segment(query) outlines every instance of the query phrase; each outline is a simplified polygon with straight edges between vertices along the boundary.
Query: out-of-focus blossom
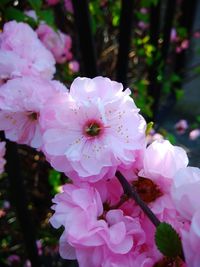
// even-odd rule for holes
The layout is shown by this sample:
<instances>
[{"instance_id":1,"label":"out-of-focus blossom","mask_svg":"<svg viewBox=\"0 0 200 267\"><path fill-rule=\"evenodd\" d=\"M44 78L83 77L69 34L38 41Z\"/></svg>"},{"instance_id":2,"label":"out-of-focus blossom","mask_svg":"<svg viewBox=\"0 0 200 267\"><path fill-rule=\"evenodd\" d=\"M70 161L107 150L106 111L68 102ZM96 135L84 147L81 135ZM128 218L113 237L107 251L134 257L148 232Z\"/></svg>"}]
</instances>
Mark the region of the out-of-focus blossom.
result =
<instances>
[{"instance_id":1,"label":"out-of-focus blossom","mask_svg":"<svg viewBox=\"0 0 200 267\"><path fill-rule=\"evenodd\" d=\"M154 132L156 131L152 129L146 137L147 143L148 144L150 144L157 140L159 141L164 140L163 134L162 136L160 133Z\"/></svg>"},{"instance_id":2,"label":"out-of-focus blossom","mask_svg":"<svg viewBox=\"0 0 200 267\"><path fill-rule=\"evenodd\" d=\"M17 265L20 261L20 257L18 255L14 254L10 255L7 259L7 262L9 266L12 266L17 263Z\"/></svg>"},{"instance_id":3,"label":"out-of-focus blossom","mask_svg":"<svg viewBox=\"0 0 200 267\"><path fill-rule=\"evenodd\" d=\"M36 21L37 21L38 18L36 13L35 10L27 10L23 12L25 13L25 14L30 17Z\"/></svg>"},{"instance_id":4,"label":"out-of-focus blossom","mask_svg":"<svg viewBox=\"0 0 200 267\"><path fill-rule=\"evenodd\" d=\"M191 131L190 131L189 135L189 139L192 140L197 140L195 139L199 138L200 134L200 129L195 129Z\"/></svg>"},{"instance_id":5,"label":"out-of-focus blossom","mask_svg":"<svg viewBox=\"0 0 200 267\"><path fill-rule=\"evenodd\" d=\"M183 120L178 121L175 125L175 129L178 134L184 134L187 129L188 129L188 125L187 121L182 119Z\"/></svg>"},{"instance_id":6,"label":"out-of-focus blossom","mask_svg":"<svg viewBox=\"0 0 200 267\"><path fill-rule=\"evenodd\" d=\"M50 98L54 98L58 95L62 93L63 97L67 94L64 85L56 81L51 81L40 79L37 77L24 77L10 80L5 84L1 86L0 95L0 130L4 131L7 138L12 141L16 142L20 144L27 144L38 149L41 145L42 140L41 137L41 131L39 123L40 113L45 106L47 102Z\"/></svg>"},{"instance_id":7,"label":"out-of-focus blossom","mask_svg":"<svg viewBox=\"0 0 200 267\"><path fill-rule=\"evenodd\" d=\"M5 24L3 30L0 34L0 80L6 80L11 79L15 77L26 76L39 76L44 78L51 79L55 71L55 61L52 55L45 47L38 38L35 32L31 28L28 24L22 23L17 23L16 21L12 21Z\"/></svg>"},{"instance_id":8,"label":"out-of-focus blossom","mask_svg":"<svg viewBox=\"0 0 200 267\"><path fill-rule=\"evenodd\" d=\"M67 11L73 14L74 12L73 5L72 4L72 0L64 0L64 4Z\"/></svg>"},{"instance_id":9,"label":"out-of-focus blossom","mask_svg":"<svg viewBox=\"0 0 200 267\"><path fill-rule=\"evenodd\" d=\"M59 3L61 1L59 0L46 0L47 4L50 5L55 5Z\"/></svg>"},{"instance_id":10,"label":"out-of-focus blossom","mask_svg":"<svg viewBox=\"0 0 200 267\"><path fill-rule=\"evenodd\" d=\"M200 32L199 31L195 31L197 32L194 32L193 37L196 38L200 38Z\"/></svg>"},{"instance_id":11,"label":"out-of-focus blossom","mask_svg":"<svg viewBox=\"0 0 200 267\"><path fill-rule=\"evenodd\" d=\"M145 14L149 13L148 12L148 9L143 7L143 8L140 9L140 13Z\"/></svg>"},{"instance_id":12,"label":"out-of-focus blossom","mask_svg":"<svg viewBox=\"0 0 200 267\"><path fill-rule=\"evenodd\" d=\"M74 60L72 61L70 61L69 64L69 68L73 74L74 73L79 72L79 70L80 66L78 61Z\"/></svg>"},{"instance_id":13,"label":"out-of-focus blossom","mask_svg":"<svg viewBox=\"0 0 200 267\"><path fill-rule=\"evenodd\" d=\"M72 59L72 54L70 50L72 45L72 41L70 36L65 34L61 32L60 31L56 32L49 26L46 24L41 24L36 31L40 40L45 46L48 50L50 50L53 55L54 56L57 63L63 63L67 61Z\"/></svg>"},{"instance_id":14,"label":"out-of-focus blossom","mask_svg":"<svg viewBox=\"0 0 200 267\"><path fill-rule=\"evenodd\" d=\"M182 48L178 46L177 48L176 46L176 53L181 53L182 52Z\"/></svg>"},{"instance_id":15,"label":"out-of-focus blossom","mask_svg":"<svg viewBox=\"0 0 200 267\"><path fill-rule=\"evenodd\" d=\"M143 30L145 30L149 28L149 24L142 21L139 21L138 23L138 27Z\"/></svg>"},{"instance_id":16,"label":"out-of-focus blossom","mask_svg":"<svg viewBox=\"0 0 200 267\"><path fill-rule=\"evenodd\" d=\"M101 7L103 7L107 5L108 1L109 0L101 0L100 3Z\"/></svg>"},{"instance_id":17,"label":"out-of-focus blossom","mask_svg":"<svg viewBox=\"0 0 200 267\"><path fill-rule=\"evenodd\" d=\"M171 29L170 40L172 42L176 42L177 40L177 33L175 28L173 28Z\"/></svg>"},{"instance_id":18,"label":"out-of-focus blossom","mask_svg":"<svg viewBox=\"0 0 200 267\"><path fill-rule=\"evenodd\" d=\"M0 209L0 218L4 217L6 214L6 212L2 209Z\"/></svg>"},{"instance_id":19,"label":"out-of-focus blossom","mask_svg":"<svg viewBox=\"0 0 200 267\"><path fill-rule=\"evenodd\" d=\"M10 209L10 205L11 206L9 201L5 200L3 203L3 208L7 210L8 209Z\"/></svg>"},{"instance_id":20,"label":"out-of-focus blossom","mask_svg":"<svg viewBox=\"0 0 200 267\"><path fill-rule=\"evenodd\" d=\"M25 262L25 263L23 267L32 267L32 265L30 261L30 260L27 259Z\"/></svg>"},{"instance_id":21,"label":"out-of-focus blossom","mask_svg":"<svg viewBox=\"0 0 200 267\"><path fill-rule=\"evenodd\" d=\"M184 50L188 49L189 48L189 44L190 44L188 39L184 39L181 43L181 44L176 47L176 53L180 53Z\"/></svg>"},{"instance_id":22,"label":"out-of-focus blossom","mask_svg":"<svg viewBox=\"0 0 200 267\"><path fill-rule=\"evenodd\" d=\"M43 248L41 240L37 240L36 242L38 253L38 255L42 255L43 251Z\"/></svg>"},{"instance_id":23,"label":"out-of-focus blossom","mask_svg":"<svg viewBox=\"0 0 200 267\"><path fill-rule=\"evenodd\" d=\"M190 40L186 39L182 41L181 45L182 49L187 49L189 46L189 41Z\"/></svg>"}]
</instances>

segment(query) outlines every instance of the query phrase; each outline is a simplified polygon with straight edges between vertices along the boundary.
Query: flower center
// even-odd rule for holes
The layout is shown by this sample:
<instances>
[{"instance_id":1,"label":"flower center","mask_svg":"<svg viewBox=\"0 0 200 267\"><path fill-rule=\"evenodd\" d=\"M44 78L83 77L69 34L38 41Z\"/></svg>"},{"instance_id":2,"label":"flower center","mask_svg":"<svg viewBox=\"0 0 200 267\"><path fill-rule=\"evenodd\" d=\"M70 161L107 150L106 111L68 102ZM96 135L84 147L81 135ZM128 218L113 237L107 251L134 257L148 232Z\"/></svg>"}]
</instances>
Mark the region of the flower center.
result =
<instances>
[{"instance_id":1,"label":"flower center","mask_svg":"<svg viewBox=\"0 0 200 267\"><path fill-rule=\"evenodd\" d=\"M139 177L139 179L138 180L133 182L133 184L136 188L137 191L141 198L144 202L149 203L156 200L156 199L162 195L162 193L155 183L151 180L147 178Z\"/></svg>"},{"instance_id":2,"label":"flower center","mask_svg":"<svg viewBox=\"0 0 200 267\"><path fill-rule=\"evenodd\" d=\"M92 137L97 136L100 134L102 129L101 124L95 121L91 121L87 123L84 129L84 130L87 135Z\"/></svg>"},{"instance_id":3,"label":"flower center","mask_svg":"<svg viewBox=\"0 0 200 267\"><path fill-rule=\"evenodd\" d=\"M162 259L158 262L153 265L153 267L179 267L183 266L183 263L181 259L179 258L168 258L166 257Z\"/></svg>"},{"instance_id":4,"label":"flower center","mask_svg":"<svg viewBox=\"0 0 200 267\"><path fill-rule=\"evenodd\" d=\"M28 114L28 118L32 121L36 121L38 118L38 113L34 112L29 112Z\"/></svg>"}]
</instances>

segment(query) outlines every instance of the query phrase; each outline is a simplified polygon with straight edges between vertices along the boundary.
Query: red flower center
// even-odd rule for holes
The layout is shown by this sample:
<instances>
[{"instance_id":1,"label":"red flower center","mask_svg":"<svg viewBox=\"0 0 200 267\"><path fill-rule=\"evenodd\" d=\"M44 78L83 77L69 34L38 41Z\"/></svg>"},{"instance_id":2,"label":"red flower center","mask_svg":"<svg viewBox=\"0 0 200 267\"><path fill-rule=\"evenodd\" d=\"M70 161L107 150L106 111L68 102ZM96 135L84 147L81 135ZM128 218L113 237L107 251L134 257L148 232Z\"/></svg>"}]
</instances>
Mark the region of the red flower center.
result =
<instances>
[{"instance_id":1,"label":"red flower center","mask_svg":"<svg viewBox=\"0 0 200 267\"><path fill-rule=\"evenodd\" d=\"M34 112L29 112L28 114L28 118L33 121L36 121L38 118L38 113Z\"/></svg>"},{"instance_id":2,"label":"red flower center","mask_svg":"<svg viewBox=\"0 0 200 267\"><path fill-rule=\"evenodd\" d=\"M133 184L136 188L137 191L141 198L144 202L149 203L156 200L156 199L162 195L162 193L155 183L151 180L147 178L139 177L139 179L138 180L133 182Z\"/></svg>"},{"instance_id":3,"label":"red flower center","mask_svg":"<svg viewBox=\"0 0 200 267\"><path fill-rule=\"evenodd\" d=\"M102 133L103 127L103 126L100 122L96 121L92 121L94 120L90 121L89 121L85 124L84 129L84 134L86 134L88 136L93 137L98 136Z\"/></svg>"},{"instance_id":4,"label":"red flower center","mask_svg":"<svg viewBox=\"0 0 200 267\"><path fill-rule=\"evenodd\" d=\"M165 257L158 262L153 265L153 267L179 267L183 266L183 262L180 258L176 257L178 258L169 258Z\"/></svg>"}]
</instances>

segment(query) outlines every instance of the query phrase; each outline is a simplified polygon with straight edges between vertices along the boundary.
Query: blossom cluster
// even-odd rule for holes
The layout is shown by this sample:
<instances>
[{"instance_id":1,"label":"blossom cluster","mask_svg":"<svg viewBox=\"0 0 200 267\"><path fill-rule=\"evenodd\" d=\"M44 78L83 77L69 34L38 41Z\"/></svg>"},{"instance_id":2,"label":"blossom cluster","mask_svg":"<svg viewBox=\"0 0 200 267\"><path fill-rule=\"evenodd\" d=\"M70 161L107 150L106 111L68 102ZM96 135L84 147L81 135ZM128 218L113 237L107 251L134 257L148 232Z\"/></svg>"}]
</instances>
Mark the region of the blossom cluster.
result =
<instances>
[{"instance_id":1,"label":"blossom cluster","mask_svg":"<svg viewBox=\"0 0 200 267\"><path fill-rule=\"evenodd\" d=\"M73 13L74 11L73 10L72 1L70 0L65 0L64 3L64 5L66 9L68 12ZM51 6L54 5L55 5L61 2L60 0L46 0L47 4Z\"/></svg>"},{"instance_id":2,"label":"blossom cluster","mask_svg":"<svg viewBox=\"0 0 200 267\"><path fill-rule=\"evenodd\" d=\"M51 27L41 20L40 23L38 27L35 32L42 43L52 54L56 62L56 63L61 64L68 62L68 66L72 73L78 72L79 70L79 64L77 60L73 59L73 55L71 50L72 48L72 39L69 34L64 33L59 30L56 31ZM33 19L37 22L38 19L35 11L33 10L28 10L24 13Z\"/></svg>"},{"instance_id":3,"label":"blossom cluster","mask_svg":"<svg viewBox=\"0 0 200 267\"><path fill-rule=\"evenodd\" d=\"M58 81L52 80L55 69L55 61L47 49L43 45L34 31L27 24L14 22L6 23L0 37L0 130L4 131L7 138L20 144L25 144L42 151L54 169L65 173L71 180L62 187L62 192L57 194L53 200L53 207L54 213L49 222L56 228L64 226L64 231L60 239L59 246L60 255L65 259L77 259L80 267L137 267L174 266L198 267L200 262L199 250L200 246L200 206L199 202L200 182L200 169L193 167L188 167L188 158L186 152L180 147L174 146L168 141L160 139L147 146L146 131L146 123L130 95L131 91L123 88L122 84L103 77L89 78L76 78L71 85L70 90ZM124 192L120 183L116 176L116 171L120 171L146 204L160 220L171 224L179 234L183 245L186 263L180 258L172 259L163 256L156 247L154 239L155 227L133 199L129 198Z\"/></svg>"}]
</instances>

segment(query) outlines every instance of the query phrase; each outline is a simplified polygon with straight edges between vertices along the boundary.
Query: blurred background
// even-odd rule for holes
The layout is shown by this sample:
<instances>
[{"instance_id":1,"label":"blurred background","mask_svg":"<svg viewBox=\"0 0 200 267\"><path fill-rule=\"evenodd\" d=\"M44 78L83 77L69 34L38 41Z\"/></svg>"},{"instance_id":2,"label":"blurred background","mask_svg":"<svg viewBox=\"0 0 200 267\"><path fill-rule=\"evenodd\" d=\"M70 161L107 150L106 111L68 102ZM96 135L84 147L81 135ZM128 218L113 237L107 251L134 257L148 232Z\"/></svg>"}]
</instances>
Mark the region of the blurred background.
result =
<instances>
[{"instance_id":1,"label":"blurred background","mask_svg":"<svg viewBox=\"0 0 200 267\"><path fill-rule=\"evenodd\" d=\"M76 76L94 77L98 75L105 76L123 83L124 88L130 88L135 102L148 122L154 122L154 127L150 132L148 138L149 143L156 139L168 138L173 144L182 146L187 152L190 159L190 165L200 167L200 1L176 0L79 0L20 0L22 1L0 0L0 29L2 30L5 23L11 20L28 23L36 32L38 37L54 56L57 61L55 79L62 81L68 88ZM7 163L6 172L0 176L0 267L7 266L21 266L25 267L34 266L78 266L76 262L61 260L58 254L58 241L62 230L54 230L49 224L48 220L52 213L51 208L51 199L60 190L60 186L66 181L66 177L51 168L42 154L26 146L15 146L8 144L6 157ZM45 25L46 32L41 29Z\"/></svg>"}]
</instances>

